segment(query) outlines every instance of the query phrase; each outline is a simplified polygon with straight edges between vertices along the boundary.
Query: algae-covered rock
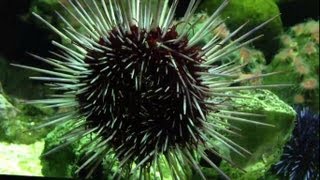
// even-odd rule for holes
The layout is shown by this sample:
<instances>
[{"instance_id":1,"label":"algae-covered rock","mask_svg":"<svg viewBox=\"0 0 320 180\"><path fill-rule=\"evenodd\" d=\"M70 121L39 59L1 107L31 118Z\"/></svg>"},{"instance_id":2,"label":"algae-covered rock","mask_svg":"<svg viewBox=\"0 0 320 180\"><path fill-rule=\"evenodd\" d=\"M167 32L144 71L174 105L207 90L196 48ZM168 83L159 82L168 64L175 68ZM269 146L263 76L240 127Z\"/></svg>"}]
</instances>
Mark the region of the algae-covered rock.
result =
<instances>
[{"instance_id":1,"label":"algae-covered rock","mask_svg":"<svg viewBox=\"0 0 320 180\"><path fill-rule=\"evenodd\" d=\"M45 139L45 146L42 155L41 159L42 171L43 175L47 177L70 177L78 179L82 179L86 178L88 174L91 170L93 164L90 164L85 167L77 174L75 173L81 165L91 157L95 152L95 147L98 144L87 145L96 134L92 134L81 138L65 146L62 144L66 141L61 140L63 136L69 133L76 128L79 124L78 125L73 122L67 122L57 126L53 131L49 133ZM119 169L119 162L115 156L115 155L111 149L106 155L101 163L97 164L97 168L94 173L89 177L92 179L113 179L115 174ZM159 165L161 166L162 171L164 179L170 179L171 175L169 166L161 160ZM125 172L121 175L122 179L129 179L129 172ZM136 172L134 175L130 174L131 179L139 179L139 172ZM45 156L45 154L49 152L60 145L62 145L60 149ZM154 176L154 171L152 166L149 172ZM94 150L91 152L83 148L88 148ZM160 175L157 172L156 176L160 179ZM84 153L88 156L83 157Z\"/></svg>"},{"instance_id":2,"label":"algae-covered rock","mask_svg":"<svg viewBox=\"0 0 320 180\"><path fill-rule=\"evenodd\" d=\"M273 0L234 0L229 2L229 4L222 13L221 15L223 19L230 17L226 22L227 26L233 31L246 22L249 21L247 25L242 32L247 32L252 29L256 27L267 20L272 18L280 14L279 10L277 6ZM282 18L278 17L267 25L256 33L254 34L264 34L264 37L254 43L255 46L260 49L264 52L267 58L271 57L277 50L279 46L278 36L283 32L282 24L281 19ZM201 9L206 10L210 14L218 8L224 0L208 0L202 2Z\"/></svg>"},{"instance_id":3,"label":"algae-covered rock","mask_svg":"<svg viewBox=\"0 0 320 180\"><path fill-rule=\"evenodd\" d=\"M27 99L36 99L43 98L45 94L49 92L49 91L48 87L46 87L38 81L30 80L29 77L36 76L40 76L40 73L33 71L20 68L14 67L9 64L9 61L4 58L0 56L0 80L2 84L3 88L3 89L9 96L13 96L18 98Z\"/></svg>"},{"instance_id":4,"label":"algae-covered rock","mask_svg":"<svg viewBox=\"0 0 320 180\"><path fill-rule=\"evenodd\" d=\"M8 101L4 95L0 91L0 120L7 119L15 117L17 113L17 109Z\"/></svg>"},{"instance_id":5,"label":"algae-covered rock","mask_svg":"<svg viewBox=\"0 0 320 180\"><path fill-rule=\"evenodd\" d=\"M82 151L84 147L95 135L86 136L78 139L73 142L66 145L62 145L67 142L61 138L67 134L71 131L76 129L79 125L78 123L70 122L70 121L57 126L54 130L49 133L45 139L45 146L41 157L42 171L43 175L49 177L69 177L80 178L82 179L87 176L87 175L91 169L89 168L85 168L78 174L74 174L78 169L84 162L83 160L87 160L87 158L83 158L83 153ZM107 155L102 163L98 165L98 170L91 176L95 179L110 179L116 170L117 164L111 162ZM50 151L59 146L62 147L55 151ZM49 153L46 155L44 154Z\"/></svg>"},{"instance_id":6,"label":"algae-covered rock","mask_svg":"<svg viewBox=\"0 0 320 180\"><path fill-rule=\"evenodd\" d=\"M51 128L43 128L36 130L32 129L42 124L49 115L53 113L52 111L35 106L31 105L18 105L14 108L19 112L13 117L0 119L1 120L0 125L0 140L12 143L21 144L31 144L45 137L45 136Z\"/></svg>"},{"instance_id":7,"label":"algae-covered rock","mask_svg":"<svg viewBox=\"0 0 320 180\"><path fill-rule=\"evenodd\" d=\"M31 144L39 140L45 136L49 129L50 128L43 128L39 130L31 130L33 128L40 125L46 117L52 114L54 112L50 109L45 109L39 106L30 105L24 104L18 100L10 97L4 94L4 92L0 93L0 141L5 141L10 143L25 144Z\"/></svg>"},{"instance_id":8,"label":"algae-covered rock","mask_svg":"<svg viewBox=\"0 0 320 180\"><path fill-rule=\"evenodd\" d=\"M249 98L242 99L233 99L233 102L237 108L235 110L249 113L260 114L265 117L257 116L258 117L250 116L243 116L239 117L273 125L274 127L244 123L245 122L232 121L231 124L241 129L241 137L235 136L230 136L229 138L252 153L252 154L245 157L241 157L236 153L230 150L230 156L232 160L239 167L246 171L245 173L240 170L230 166L230 165L223 161L221 165L222 170L233 179L241 180L256 179L263 176L267 172L271 165L278 161L281 155L283 146L286 143L290 136L294 125L295 116L295 112L292 108L282 101L274 94L267 90L257 90L253 91L242 91L237 94Z\"/></svg>"},{"instance_id":9,"label":"algae-covered rock","mask_svg":"<svg viewBox=\"0 0 320 180\"><path fill-rule=\"evenodd\" d=\"M286 73L264 79L264 84L281 83L290 83L294 85L290 88L276 90L272 90L286 102L292 105L297 104L304 105L312 107L314 111L319 111L319 21L309 21L304 23L298 24L289 29L288 32L281 36L282 48L268 67L267 71L269 72L282 71Z\"/></svg>"},{"instance_id":10,"label":"algae-covered rock","mask_svg":"<svg viewBox=\"0 0 320 180\"><path fill-rule=\"evenodd\" d=\"M72 170L75 165L76 161L76 156L78 153L76 149L78 149L80 145L81 141L76 141L76 142L65 147L59 151L41 157L42 171L42 172L44 176L53 177L72 177L73 173ZM75 124L70 123L66 123L59 126L58 126L46 136L45 141L45 146L42 154L48 153L50 150L56 147L60 144L62 143L60 139L62 135L66 134L69 130L76 126L73 125Z\"/></svg>"}]
</instances>

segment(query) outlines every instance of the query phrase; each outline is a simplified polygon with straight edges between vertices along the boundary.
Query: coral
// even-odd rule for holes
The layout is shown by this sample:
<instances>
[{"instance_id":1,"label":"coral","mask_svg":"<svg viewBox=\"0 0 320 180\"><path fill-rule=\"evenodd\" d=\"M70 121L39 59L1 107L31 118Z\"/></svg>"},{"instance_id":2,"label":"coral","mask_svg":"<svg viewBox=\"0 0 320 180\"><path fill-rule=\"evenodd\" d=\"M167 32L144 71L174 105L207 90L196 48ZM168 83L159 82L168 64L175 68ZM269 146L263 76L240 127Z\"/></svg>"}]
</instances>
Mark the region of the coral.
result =
<instances>
[{"instance_id":1,"label":"coral","mask_svg":"<svg viewBox=\"0 0 320 180\"><path fill-rule=\"evenodd\" d=\"M248 21L248 23L244 30L247 31L255 27L266 20L274 17L280 14L279 10L276 4L271 0L234 0L229 2L231 3L222 14L222 16L229 29L233 31L243 24ZM258 31L259 34L264 34L264 37L254 43L255 47L263 51L269 63L273 54L278 50L279 46L279 42L277 38L283 31L281 19L279 16L275 20L270 23L264 28ZM206 10L210 13L214 11L219 5L223 0L208 0L202 2L201 9Z\"/></svg>"},{"instance_id":2,"label":"coral","mask_svg":"<svg viewBox=\"0 0 320 180\"><path fill-rule=\"evenodd\" d=\"M319 159L319 150L320 152L319 143L319 114L315 114L308 108L299 106L296 109L298 115L295 127L290 140L285 147L283 151L283 155L278 163L274 165L273 170L275 172L279 175L283 176L292 180L296 180L300 179L311 180L319 179L320 170Z\"/></svg>"},{"instance_id":3,"label":"coral","mask_svg":"<svg viewBox=\"0 0 320 180\"><path fill-rule=\"evenodd\" d=\"M315 110L319 110L319 22L311 20L307 22L296 25L289 29L288 32L281 36L282 48L267 69L268 72L280 71L285 72L279 76L274 76L264 79L264 83L281 82L291 83L294 85L285 91L279 91L275 90L273 91L290 104L299 104L309 106Z\"/></svg>"},{"instance_id":4,"label":"coral","mask_svg":"<svg viewBox=\"0 0 320 180\"><path fill-rule=\"evenodd\" d=\"M232 53L228 58L231 59L235 59L237 60L237 64L241 67L240 71L238 73L242 79L250 79L247 81L239 82L239 84L244 85L261 85L262 83L262 77L260 77L263 73L267 63L263 53L260 51L256 49L249 47L242 47L242 48ZM226 63L229 60L225 60Z\"/></svg>"}]
</instances>

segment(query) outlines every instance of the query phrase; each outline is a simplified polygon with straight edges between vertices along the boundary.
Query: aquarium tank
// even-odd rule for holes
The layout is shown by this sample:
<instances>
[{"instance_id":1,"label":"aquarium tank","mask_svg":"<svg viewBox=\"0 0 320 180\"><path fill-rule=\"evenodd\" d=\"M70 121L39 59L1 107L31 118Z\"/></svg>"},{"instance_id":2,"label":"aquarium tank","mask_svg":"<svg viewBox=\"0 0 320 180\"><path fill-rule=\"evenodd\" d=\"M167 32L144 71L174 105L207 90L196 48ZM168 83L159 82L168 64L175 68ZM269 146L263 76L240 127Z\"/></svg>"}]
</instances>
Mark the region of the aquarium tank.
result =
<instances>
[{"instance_id":1,"label":"aquarium tank","mask_svg":"<svg viewBox=\"0 0 320 180\"><path fill-rule=\"evenodd\" d=\"M243 180L319 180L319 0L122 0L1 0L0 5L1 32L0 51L0 179L21 178L101 179L140 180L218 180L222 179Z\"/></svg>"}]
</instances>

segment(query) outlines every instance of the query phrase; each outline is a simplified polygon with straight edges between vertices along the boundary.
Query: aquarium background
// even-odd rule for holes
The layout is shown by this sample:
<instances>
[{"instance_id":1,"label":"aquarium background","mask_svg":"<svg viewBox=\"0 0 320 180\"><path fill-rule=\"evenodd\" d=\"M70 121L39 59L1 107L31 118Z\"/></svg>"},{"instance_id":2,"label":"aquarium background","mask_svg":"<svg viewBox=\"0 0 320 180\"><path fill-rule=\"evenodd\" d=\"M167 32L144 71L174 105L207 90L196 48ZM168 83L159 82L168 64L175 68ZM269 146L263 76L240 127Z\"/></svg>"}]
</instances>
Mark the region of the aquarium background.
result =
<instances>
[{"instance_id":1,"label":"aquarium background","mask_svg":"<svg viewBox=\"0 0 320 180\"><path fill-rule=\"evenodd\" d=\"M232 54L231 58L239 58L239 63L246 64L243 68L243 76L276 71L283 71L287 73L250 82L256 84L291 83L292 87L284 89L271 89L271 91L251 92L243 92L257 97L257 101L241 102L236 102L247 111L263 113L278 127L273 130L253 127L242 127L244 138L234 139L254 151L253 155L247 159L234 158L241 168L247 170L245 172L230 166L220 160L216 161L231 179L288 179L288 173L284 171L279 171L280 165L273 166L285 159L280 156L296 135L292 135L293 129L299 125L294 110L298 107L307 107L313 115L307 116L306 121L319 121L319 60L319 0L232 0L220 17L229 18L217 33L222 36L227 34L249 20L246 31L279 14L281 15L256 33L263 33L264 37ZM40 176L70 177L76 166L77 150L81 146L81 142L66 148L58 155L40 159L41 154L57 144L57 136L65 131L69 127L48 127L37 130L31 130L53 115L60 109L47 109L37 105L25 105L26 100L43 98L50 90L38 81L32 81L27 77L39 74L35 72L10 66L10 62L40 67L48 67L48 65L36 60L26 53L30 52L44 57L49 56L49 51L55 51L55 47L51 44L52 40L64 43L59 37L38 20L32 16L30 12L36 12L56 26L61 26L61 23L54 14L54 9L61 9L56 0L0 0L0 152L0 174ZM198 13L204 15L211 14L223 0L202 0ZM316 128L313 135L306 135L305 139L316 138L311 142L316 143L310 151L318 155L319 151L319 124L310 123L312 127L308 127L308 123L301 127L306 130ZM222 178L212 169L208 168L206 164L200 161L199 163L209 180ZM319 162L313 162L310 173L317 174L306 179L319 179ZM179 3L177 17L181 17L190 1L184 0ZM106 169L113 169L104 165L104 170L96 174L97 178L107 179ZM307 154L300 153L299 146L294 146L295 149L292 161L298 161L294 155L297 154L307 158ZM189 179L199 179L198 175L194 172ZM298 179L303 177L303 172L293 177ZM303 168L308 169L308 160Z\"/></svg>"}]
</instances>

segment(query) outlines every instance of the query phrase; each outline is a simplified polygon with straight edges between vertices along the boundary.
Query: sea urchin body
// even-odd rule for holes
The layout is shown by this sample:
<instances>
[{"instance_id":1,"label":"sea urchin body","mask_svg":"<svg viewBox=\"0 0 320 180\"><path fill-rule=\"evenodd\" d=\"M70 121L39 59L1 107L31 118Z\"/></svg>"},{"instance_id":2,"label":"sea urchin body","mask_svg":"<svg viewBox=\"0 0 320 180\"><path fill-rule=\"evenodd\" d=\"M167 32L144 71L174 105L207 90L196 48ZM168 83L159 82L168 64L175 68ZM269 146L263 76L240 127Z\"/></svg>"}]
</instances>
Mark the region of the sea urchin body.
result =
<instances>
[{"instance_id":1,"label":"sea urchin body","mask_svg":"<svg viewBox=\"0 0 320 180\"><path fill-rule=\"evenodd\" d=\"M192 32L196 22L189 22L199 4L198 0L192 0L182 19L174 21L175 10L178 4L177 0L170 4L166 1L156 0L154 5L152 0L133 0L127 1L103 0L99 3L93 0L85 1L69 1L70 7L62 5L74 20L82 26L82 31L76 30L62 15L56 13L67 26L63 30L59 30L38 15L33 14L63 38L70 43L68 47L56 42L52 42L61 50L51 58L44 58L34 55L35 58L46 62L53 66L55 70L48 70L21 65L17 66L34 70L50 75L46 77L31 77L34 79L46 81L51 88L59 90L65 93L53 95L51 99L37 100L30 102L46 104L50 107L62 107L70 110L41 127L73 120L77 123L77 127L64 137L67 141L63 146L71 143L88 134L95 133L95 138L87 145L88 149L86 154L91 154L79 169L90 166L94 169L103 159L106 154L112 151L119 162L119 172L124 171L125 167L129 167L131 173L139 172L140 176L150 177L152 167L154 176L159 176L162 180L162 163L169 164L172 177L183 180L187 173L185 168L192 167L204 178L197 161L197 156L202 158L227 178L207 156L205 150L220 156L211 139L217 140L234 151L243 156L250 153L219 132L237 134L228 122L232 120L270 126L270 125L234 116L232 115L250 115L252 114L233 111L232 106L228 101L231 97L242 98L231 94L225 94L224 91L270 87L274 85L236 87L236 83L259 77L253 77L242 79L238 76L241 67L231 62L222 65L218 65L221 58L260 37L256 37L239 44L268 21L255 29L232 41L231 40L244 25L224 38L217 36L204 45L199 45L202 40L223 22L217 17L223 8L227 5L228 1L224 1L214 14L208 18L201 29L196 32ZM213 123L207 120L208 115L214 117Z\"/></svg>"},{"instance_id":2,"label":"sea urchin body","mask_svg":"<svg viewBox=\"0 0 320 180\"><path fill-rule=\"evenodd\" d=\"M284 151L279 162L273 167L277 174L281 175L292 180L304 179L305 180L314 180L319 179L320 175L319 154L319 114L314 113L307 107L298 106L296 109L297 113L297 118L296 125L293 131L292 136L288 143L284 148Z\"/></svg>"},{"instance_id":3,"label":"sea urchin body","mask_svg":"<svg viewBox=\"0 0 320 180\"><path fill-rule=\"evenodd\" d=\"M171 144L178 144L182 146L189 144L195 144L200 140L199 135L194 129L202 127L201 119L207 115L208 109L204 103L208 97L206 87L202 85L200 77L197 73L205 72L205 68L200 66L202 59L198 57L200 48L187 48L187 42L186 38L176 41L177 33L173 27L164 34L159 27L149 32L132 25L129 32L119 28L119 32L115 29L110 32L108 39L109 43L101 39L98 43L108 49L103 52L89 51L88 56L85 60L91 71L90 75L80 79L80 82L86 84L87 89L77 95L81 114L86 115L87 121L91 123L93 127L99 127L106 123L107 127L104 133L104 137L111 137L110 142L114 149L119 149L119 157L132 156L141 160L153 153L158 149L163 152L167 151ZM183 57L183 55L187 56L190 60Z\"/></svg>"}]
</instances>

